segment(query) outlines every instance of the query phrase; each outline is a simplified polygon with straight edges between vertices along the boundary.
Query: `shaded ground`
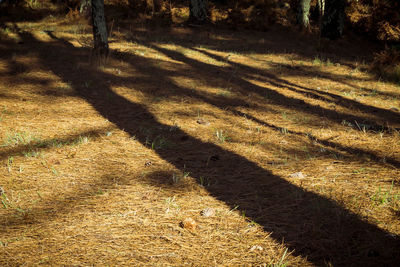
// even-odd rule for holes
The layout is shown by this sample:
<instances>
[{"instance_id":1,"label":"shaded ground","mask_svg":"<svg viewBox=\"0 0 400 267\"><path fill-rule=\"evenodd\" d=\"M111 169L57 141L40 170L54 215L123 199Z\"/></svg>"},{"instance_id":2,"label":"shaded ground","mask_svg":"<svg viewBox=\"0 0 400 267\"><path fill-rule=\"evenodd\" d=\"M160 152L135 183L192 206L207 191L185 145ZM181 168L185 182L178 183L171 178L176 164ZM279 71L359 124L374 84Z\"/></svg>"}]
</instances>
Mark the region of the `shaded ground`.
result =
<instances>
[{"instance_id":1,"label":"shaded ground","mask_svg":"<svg viewBox=\"0 0 400 267\"><path fill-rule=\"evenodd\" d=\"M0 99L2 136L0 184L5 190L0 222L1 265L39 264L94 265L116 264L155 265L231 265L286 264L290 266L393 266L400 261L399 185L400 139L399 87L376 80L361 70L370 50L350 46L346 40L327 45L323 59L315 50L313 40L277 29L266 33L225 31L212 29L190 29L178 27L151 29L138 26L115 31L111 43L113 54L107 67L95 69L88 66L90 28L83 26L47 22L40 24L7 24L1 40ZM199 223L196 231L181 229L179 222L190 216ZM213 207L217 214L209 219L199 213L206 207ZM303 175L290 175L301 171Z\"/></svg>"}]
</instances>

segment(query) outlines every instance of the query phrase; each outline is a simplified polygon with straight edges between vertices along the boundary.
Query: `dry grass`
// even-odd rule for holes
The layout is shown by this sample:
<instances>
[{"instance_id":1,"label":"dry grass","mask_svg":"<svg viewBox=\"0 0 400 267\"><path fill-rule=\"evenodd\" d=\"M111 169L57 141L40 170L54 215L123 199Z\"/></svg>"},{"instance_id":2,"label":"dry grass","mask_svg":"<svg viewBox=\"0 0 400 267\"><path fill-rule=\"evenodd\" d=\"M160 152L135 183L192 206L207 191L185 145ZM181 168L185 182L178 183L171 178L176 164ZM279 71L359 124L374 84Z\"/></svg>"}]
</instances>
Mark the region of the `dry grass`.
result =
<instances>
[{"instance_id":1,"label":"dry grass","mask_svg":"<svg viewBox=\"0 0 400 267\"><path fill-rule=\"evenodd\" d=\"M88 64L90 28L53 19L32 23L6 24L1 33L0 78L1 157L0 184L4 191L0 213L0 266L37 265L99 266L110 265L184 265L207 266L215 265L328 266L392 266L399 261L400 209L400 118L399 107L400 89L397 85L375 80L362 70L370 50L352 46L344 40L327 47L323 55L316 52L314 41L280 29L262 33L174 27L157 29L135 26L129 29L115 26L111 43L112 55L106 67L92 70ZM198 223L194 230L181 228L180 222L191 217ZM200 212L207 207L215 209L215 216L203 217Z\"/></svg>"}]
</instances>

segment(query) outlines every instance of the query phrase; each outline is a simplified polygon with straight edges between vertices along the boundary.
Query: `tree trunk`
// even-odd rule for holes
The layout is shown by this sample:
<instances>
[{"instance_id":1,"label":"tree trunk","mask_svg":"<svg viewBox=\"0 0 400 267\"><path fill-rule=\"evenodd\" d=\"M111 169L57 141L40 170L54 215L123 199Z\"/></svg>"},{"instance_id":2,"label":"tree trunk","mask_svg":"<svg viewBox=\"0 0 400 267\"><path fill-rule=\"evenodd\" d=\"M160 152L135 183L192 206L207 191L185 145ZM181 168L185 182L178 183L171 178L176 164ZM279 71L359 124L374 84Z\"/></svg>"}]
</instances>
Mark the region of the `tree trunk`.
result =
<instances>
[{"instance_id":1,"label":"tree trunk","mask_svg":"<svg viewBox=\"0 0 400 267\"><path fill-rule=\"evenodd\" d=\"M107 30L104 12L104 0L92 0L92 15L93 33L94 47L92 53L92 63L98 63L96 65L105 64L109 52L108 39Z\"/></svg>"},{"instance_id":2,"label":"tree trunk","mask_svg":"<svg viewBox=\"0 0 400 267\"><path fill-rule=\"evenodd\" d=\"M302 27L304 29L309 30L310 28L309 16L310 12L310 6L311 0L300 0L299 3L297 18L298 22Z\"/></svg>"},{"instance_id":3,"label":"tree trunk","mask_svg":"<svg viewBox=\"0 0 400 267\"><path fill-rule=\"evenodd\" d=\"M81 0L80 2L80 6L79 11L82 16L86 18L90 18L91 16L91 0Z\"/></svg>"},{"instance_id":4,"label":"tree trunk","mask_svg":"<svg viewBox=\"0 0 400 267\"><path fill-rule=\"evenodd\" d=\"M322 29L322 23L325 12L325 2L327 1L323 0L317 0L318 12L318 25L320 32Z\"/></svg>"},{"instance_id":5,"label":"tree trunk","mask_svg":"<svg viewBox=\"0 0 400 267\"><path fill-rule=\"evenodd\" d=\"M332 40L339 38L343 35L344 24L345 20L345 8L346 0L327 0L325 10L324 16L322 21L321 36L328 38Z\"/></svg>"},{"instance_id":6,"label":"tree trunk","mask_svg":"<svg viewBox=\"0 0 400 267\"><path fill-rule=\"evenodd\" d=\"M205 23L207 19L207 0L190 0L189 8L190 10L189 21L190 23L201 24Z\"/></svg>"}]
</instances>

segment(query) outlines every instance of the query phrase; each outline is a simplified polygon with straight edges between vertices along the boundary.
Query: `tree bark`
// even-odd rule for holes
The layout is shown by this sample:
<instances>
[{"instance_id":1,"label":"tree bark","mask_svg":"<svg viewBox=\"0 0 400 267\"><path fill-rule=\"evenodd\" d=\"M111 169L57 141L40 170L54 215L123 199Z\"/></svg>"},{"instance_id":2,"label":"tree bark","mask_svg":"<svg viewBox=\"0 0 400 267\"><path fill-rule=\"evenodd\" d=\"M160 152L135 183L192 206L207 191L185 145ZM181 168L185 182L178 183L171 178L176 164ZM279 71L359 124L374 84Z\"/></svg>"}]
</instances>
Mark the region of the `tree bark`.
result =
<instances>
[{"instance_id":1,"label":"tree bark","mask_svg":"<svg viewBox=\"0 0 400 267\"><path fill-rule=\"evenodd\" d=\"M79 10L80 14L86 18L90 18L91 16L91 0L81 0L80 2L80 6Z\"/></svg>"},{"instance_id":2,"label":"tree bark","mask_svg":"<svg viewBox=\"0 0 400 267\"><path fill-rule=\"evenodd\" d=\"M92 53L92 63L98 63L96 65L105 64L109 51L107 30L104 12L104 0L92 0L92 13L93 35L94 45Z\"/></svg>"},{"instance_id":3,"label":"tree bark","mask_svg":"<svg viewBox=\"0 0 400 267\"><path fill-rule=\"evenodd\" d=\"M189 17L189 21L190 23L201 24L205 23L207 19L207 0L190 0L189 7L190 13Z\"/></svg>"},{"instance_id":4,"label":"tree bark","mask_svg":"<svg viewBox=\"0 0 400 267\"><path fill-rule=\"evenodd\" d=\"M344 25L345 21L345 10L346 0L327 0L326 3L325 11L322 22L321 36L328 38L332 40L340 38L343 34Z\"/></svg>"},{"instance_id":5,"label":"tree bark","mask_svg":"<svg viewBox=\"0 0 400 267\"><path fill-rule=\"evenodd\" d=\"M304 29L309 30L310 28L309 16L310 12L310 6L311 0L300 0L299 3L297 18L298 22L302 27Z\"/></svg>"}]
</instances>

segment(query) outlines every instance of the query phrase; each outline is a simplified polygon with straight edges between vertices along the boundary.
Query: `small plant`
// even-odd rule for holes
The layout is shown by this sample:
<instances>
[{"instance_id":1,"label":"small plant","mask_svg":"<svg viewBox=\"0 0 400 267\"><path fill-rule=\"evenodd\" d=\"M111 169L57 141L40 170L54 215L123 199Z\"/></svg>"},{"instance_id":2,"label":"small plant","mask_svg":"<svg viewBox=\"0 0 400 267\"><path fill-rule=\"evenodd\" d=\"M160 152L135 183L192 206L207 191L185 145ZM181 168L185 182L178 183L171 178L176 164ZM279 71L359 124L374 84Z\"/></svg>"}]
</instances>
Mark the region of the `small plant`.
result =
<instances>
[{"instance_id":1,"label":"small plant","mask_svg":"<svg viewBox=\"0 0 400 267\"><path fill-rule=\"evenodd\" d=\"M286 249L284 253L278 263L274 263L266 265L269 267L286 267L287 265L288 264L283 261L285 260L288 249Z\"/></svg>"},{"instance_id":2,"label":"small plant","mask_svg":"<svg viewBox=\"0 0 400 267\"><path fill-rule=\"evenodd\" d=\"M58 174L58 172L53 165L52 167L51 165L50 170L51 170L53 174L57 176Z\"/></svg>"},{"instance_id":3,"label":"small plant","mask_svg":"<svg viewBox=\"0 0 400 267\"><path fill-rule=\"evenodd\" d=\"M36 157L40 156L41 152L40 154L40 151L31 149L27 151L23 151L22 154L26 157Z\"/></svg>"},{"instance_id":4,"label":"small plant","mask_svg":"<svg viewBox=\"0 0 400 267\"><path fill-rule=\"evenodd\" d=\"M52 147L60 148L61 147L68 144L68 142L60 140L54 139L55 140L51 140L50 145ZM48 144L45 145L48 146Z\"/></svg>"},{"instance_id":5,"label":"small plant","mask_svg":"<svg viewBox=\"0 0 400 267\"><path fill-rule=\"evenodd\" d=\"M181 178L181 176L179 174L173 173L172 180L173 184L176 184L180 182Z\"/></svg>"},{"instance_id":6,"label":"small plant","mask_svg":"<svg viewBox=\"0 0 400 267\"><path fill-rule=\"evenodd\" d=\"M225 143L224 142L229 140L229 137L222 131L224 130L217 130L216 133L217 140L221 143Z\"/></svg>"},{"instance_id":7,"label":"small plant","mask_svg":"<svg viewBox=\"0 0 400 267\"><path fill-rule=\"evenodd\" d=\"M167 206L166 213L168 213L171 209L172 208L176 209L178 212L180 209L180 208L178 204L176 203L176 199L174 195L173 197L169 197L165 199L166 204Z\"/></svg>"},{"instance_id":8,"label":"small plant","mask_svg":"<svg viewBox=\"0 0 400 267\"><path fill-rule=\"evenodd\" d=\"M361 168L353 170L353 173L356 174L364 173L366 170L365 168Z\"/></svg>"},{"instance_id":9,"label":"small plant","mask_svg":"<svg viewBox=\"0 0 400 267\"><path fill-rule=\"evenodd\" d=\"M289 120L289 119L286 112L282 112L281 115L283 119L288 120Z\"/></svg>"},{"instance_id":10,"label":"small plant","mask_svg":"<svg viewBox=\"0 0 400 267\"><path fill-rule=\"evenodd\" d=\"M172 145L171 144L166 138L165 138L161 136L157 136L151 143L151 149L155 150L164 149Z\"/></svg>"},{"instance_id":11,"label":"small plant","mask_svg":"<svg viewBox=\"0 0 400 267\"><path fill-rule=\"evenodd\" d=\"M91 81L85 81L84 84L85 89L86 88L90 88L91 86Z\"/></svg>"},{"instance_id":12,"label":"small plant","mask_svg":"<svg viewBox=\"0 0 400 267\"><path fill-rule=\"evenodd\" d=\"M211 181L210 178L206 177L200 176L199 180L200 184L200 186L205 187L207 187L211 185Z\"/></svg>"},{"instance_id":13,"label":"small plant","mask_svg":"<svg viewBox=\"0 0 400 267\"><path fill-rule=\"evenodd\" d=\"M40 2L36 0L29 0L27 1L31 9L32 7L32 9L35 8L40 7Z\"/></svg>"},{"instance_id":14,"label":"small plant","mask_svg":"<svg viewBox=\"0 0 400 267\"><path fill-rule=\"evenodd\" d=\"M376 96L377 95L377 91L378 90L374 89L370 92L369 96Z\"/></svg>"},{"instance_id":15,"label":"small plant","mask_svg":"<svg viewBox=\"0 0 400 267\"><path fill-rule=\"evenodd\" d=\"M174 125L169 127L168 128L170 132L174 132L179 130L180 128L178 124L174 123Z\"/></svg>"},{"instance_id":16,"label":"small plant","mask_svg":"<svg viewBox=\"0 0 400 267\"><path fill-rule=\"evenodd\" d=\"M14 205L14 201L10 200L6 194L7 193L2 192L0 196L1 202L4 208L6 209L10 208L15 210L21 214L21 215L25 215L27 211L23 209L15 204Z\"/></svg>"},{"instance_id":17,"label":"small plant","mask_svg":"<svg viewBox=\"0 0 400 267\"><path fill-rule=\"evenodd\" d=\"M140 133L142 133L144 135L149 136L153 134L154 130L152 127L147 128L145 127L140 126L139 129Z\"/></svg>"},{"instance_id":18,"label":"small plant","mask_svg":"<svg viewBox=\"0 0 400 267\"><path fill-rule=\"evenodd\" d=\"M188 172L184 172L182 175L180 174L173 173L172 180L173 183L176 184L180 182L181 180L186 178L189 177L190 173Z\"/></svg>"},{"instance_id":19,"label":"small plant","mask_svg":"<svg viewBox=\"0 0 400 267\"><path fill-rule=\"evenodd\" d=\"M322 66L320 65L322 65L322 61L318 56L316 57L315 57L312 63L314 65Z\"/></svg>"},{"instance_id":20,"label":"small plant","mask_svg":"<svg viewBox=\"0 0 400 267\"><path fill-rule=\"evenodd\" d=\"M87 136L80 136L72 142L73 145L77 145L84 144L88 143L90 140L91 139Z\"/></svg>"},{"instance_id":21,"label":"small plant","mask_svg":"<svg viewBox=\"0 0 400 267\"><path fill-rule=\"evenodd\" d=\"M99 188L96 193L98 195L102 195L106 193L100 188Z\"/></svg>"},{"instance_id":22,"label":"small plant","mask_svg":"<svg viewBox=\"0 0 400 267\"><path fill-rule=\"evenodd\" d=\"M281 127L283 128L280 128L281 133L285 135L289 133L289 130L287 128Z\"/></svg>"},{"instance_id":23,"label":"small plant","mask_svg":"<svg viewBox=\"0 0 400 267\"><path fill-rule=\"evenodd\" d=\"M343 92L342 94L344 95L342 96L351 97L354 95L354 92L352 91L348 92Z\"/></svg>"},{"instance_id":24,"label":"small plant","mask_svg":"<svg viewBox=\"0 0 400 267\"><path fill-rule=\"evenodd\" d=\"M14 160L12 156L10 156L9 158L8 156L7 165L8 172L11 172L12 171L12 167L13 163Z\"/></svg>"},{"instance_id":25,"label":"small plant","mask_svg":"<svg viewBox=\"0 0 400 267\"><path fill-rule=\"evenodd\" d=\"M341 124L344 126L353 127L355 126L352 124L352 123L345 120L342 120Z\"/></svg>"},{"instance_id":26,"label":"small plant","mask_svg":"<svg viewBox=\"0 0 400 267\"><path fill-rule=\"evenodd\" d=\"M8 115L12 115L15 113L13 112L9 110L8 110L6 106L2 106L3 110L2 109L1 114ZM13 56L16 54L11 55Z\"/></svg>"}]
</instances>

